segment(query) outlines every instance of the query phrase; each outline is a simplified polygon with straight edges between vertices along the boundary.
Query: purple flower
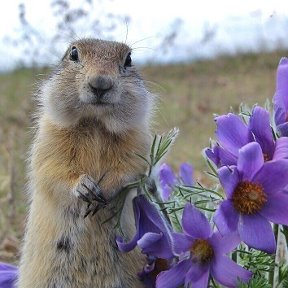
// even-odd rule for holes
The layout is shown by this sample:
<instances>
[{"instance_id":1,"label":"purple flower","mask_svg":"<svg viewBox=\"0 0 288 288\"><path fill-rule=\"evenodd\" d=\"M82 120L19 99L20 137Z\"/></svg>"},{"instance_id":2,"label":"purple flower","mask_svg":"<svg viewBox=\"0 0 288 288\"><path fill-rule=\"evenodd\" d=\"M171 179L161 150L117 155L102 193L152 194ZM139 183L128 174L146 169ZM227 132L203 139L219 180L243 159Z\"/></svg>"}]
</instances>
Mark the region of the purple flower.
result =
<instances>
[{"instance_id":1,"label":"purple flower","mask_svg":"<svg viewBox=\"0 0 288 288\"><path fill-rule=\"evenodd\" d=\"M237 156L236 156L219 146L219 144L217 145L212 146L212 148L206 148L204 151L207 157L213 162L214 162L217 167L220 167L224 165L235 165L235 164L237 161Z\"/></svg>"},{"instance_id":2,"label":"purple flower","mask_svg":"<svg viewBox=\"0 0 288 288\"><path fill-rule=\"evenodd\" d=\"M160 273L157 278L156 283L156 288L174 288L184 284L187 288L190 284L194 288L199 288L208 287L209 274L220 283L228 287L235 287L239 280L247 282L253 274L238 265L225 255L234 249L241 242L237 233L232 233L228 236L222 237L219 232L213 233L209 223L205 216L197 209L190 204L186 204L183 212L182 225L184 233L174 233L174 249L176 254L180 255L182 259L169 270Z\"/></svg>"},{"instance_id":3,"label":"purple flower","mask_svg":"<svg viewBox=\"0 0 288 288\"><path fill-rule=\"evenodd\" d=\"M274 102L275 117L275 121L278 130L282 136L288 136L288 58L284 57L280 60L277 71L276 84L276 89L273 100Z\"/></svg>"},{"instance_id":4,"label":"purple flower","mask_svg":"<svg viewBox=\"0 0 288 288\"><path fill-rule=\"evenodd\" d=\"M217 117L215 119L217 127L216 132L217 140L219 144L205 150L206 156L215 163L218 168L227 165L236 165L238 157L239 149L248 143L256 141L260 144L265 161L288 158L288 137L283 137L275 141L273 138L272 130L270 126L270 117L268 111L261 107L255 106L250 117L248 126L245 124L239 116L231 113Z\"/></svg>"},{"instance_id":5,"label":"purple flower","mask_svg":"<svg viewBox=\"0 0 288 288\"><path fill-rule=\"evenodd\" d=\"M193 168L190 164L186 163L182 163L179 168L179 173L177 178L172 169L168 164L165 163L161 165L159 175L160 184L162 191L161 196L163 201L167 201L173 191L175 185L180 184L188 186L192 186L194 181L193 180Z\"/></svg>"},{"instance_id":6,"label":"purple flower","mask_svg":"<svg viewBox=\"0 0 288 288\"><path fill-rule=\"evenodd\" d=\"M12 265L5 263L0 263L0 287L3 288L13 288L18 276L18 268Z\"/></svg>"},{"instance_id":7,"label":"purple flower","mask_svg":"<svg viewBox=\"0 0 288 288\"><path fill-rule=\"evenodd\" d=\"M168 270L170 266L170 261L166 260L166 259L151 257L147 256L147 263L143 269L138 275L141 281L142 281L146 288L155 288L156 279L159 273L163 271Z\"/></svg>"},{"instance_id":8,"label":"purple flower","mask_svg":"<svg viewBox=\"0 0 288 288\"><path fill-rule=\"evenodd\" d=\"M220 232L224 235L228 233L238 231L241 239L245 243L249 246L270 253L275 252L276 246L275 239L270 222L281 224L288 225L288 194L282 190L288 185L288 160L281 160L264 162L263 151L258 143L254 142L246 145L239 150L239 154L237 166L231 167L223 167L218 170L219 178L227 197L219 206L214 216L214 221Z\"/></svg>"},{"instance_id":9,"label":"purple flower","mask_svg":"<svg viewBox=\"0 0 288 288\"><path fill-rule=\"evenodd\" d=\"M163 218L157 209L152 203L148 201L144 195L139 195L133 199L133 203L134 213L136 228L136 233L131 242L125 243L121 237L117 237L116 241L120 251L127 252L133 249L138 245L142 249L142 253L156 257L165 259L169 259L173 257L172 248L172 232L170 227Z\"/></svg>"}]
</instances>

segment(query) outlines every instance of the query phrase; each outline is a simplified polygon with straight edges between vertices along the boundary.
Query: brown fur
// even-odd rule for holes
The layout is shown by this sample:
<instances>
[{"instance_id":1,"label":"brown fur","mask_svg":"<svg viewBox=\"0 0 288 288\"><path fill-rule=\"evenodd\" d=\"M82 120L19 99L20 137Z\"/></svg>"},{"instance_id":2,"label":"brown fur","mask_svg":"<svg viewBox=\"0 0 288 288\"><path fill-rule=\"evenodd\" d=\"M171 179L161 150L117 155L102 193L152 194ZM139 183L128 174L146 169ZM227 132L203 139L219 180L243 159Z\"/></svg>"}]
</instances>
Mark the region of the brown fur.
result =
<instances>
[{"instance_id":1,"label":"brown fur","mask_svg":"<svg viewBox=\"0 0 288 288\"><path fill-rule=\"evenodd\" d=\"M100 186L106 199L112 198L121 187L145 172L144 162L135 154L148 155L150 140L148 123L151 99L134 67L123 76L118 70L130 47L120 43L90 39L77 41L71 45L77 47L80 52L81 67L67 59L69 51L64 57L59 69L43 86L39 101L44 105L40 110L37 131L31 153L30 190L31 203L20 267L18 288L51 288L86 287L121 288L143 287L137 276L143 265L143 256L137 250L126 253L119 252L115 245L115 218L104 224L101 224L112 215L114 203L102 209L94 216L84 217L87 204L76 196L75 189L83 175L88 175L97 181L105 174ZM88 75L100 75L98 74L112 75L115 84L107 96L109 108L89 104L92 95L85 85ZM131 202L125 206L123 227L127 237L131 237L131 229L134 224ZM125 122L127 118L134 119L136 112L139 119ZM85 101L80 97L81 93Z\"/></svg>"}]
</instances>

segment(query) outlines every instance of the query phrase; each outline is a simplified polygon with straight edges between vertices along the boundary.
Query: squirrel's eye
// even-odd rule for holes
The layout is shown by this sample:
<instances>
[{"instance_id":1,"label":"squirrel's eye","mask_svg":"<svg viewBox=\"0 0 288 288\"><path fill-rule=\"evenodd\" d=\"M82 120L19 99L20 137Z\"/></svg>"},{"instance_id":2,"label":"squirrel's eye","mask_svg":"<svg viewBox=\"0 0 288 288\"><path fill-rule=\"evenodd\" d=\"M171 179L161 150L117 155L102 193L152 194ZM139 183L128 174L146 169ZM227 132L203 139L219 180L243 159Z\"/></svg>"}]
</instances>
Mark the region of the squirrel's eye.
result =
<instances>
[{"instance_id":1,"label":"squirrel's eye","mask_svg":"<svg viewBox=\"0 0 288 288\"><path fill-rule=\"evenodd\" d=\"M124 68L129 67L131 67L132 62L131 55L131 51L127 56L124 64Z\"/></svg>"},{"instance_id":2,"label":"squirrel's eye","mask_svg":"<svg viewBox=\"0 0 288 288\"><path fill-rule=\"evenodd\" d=\"M79 60L78 51L76 47L74 46L73 46L70 53L70 60L74 61L78 61Z\"/></svg>"}]
</instances>

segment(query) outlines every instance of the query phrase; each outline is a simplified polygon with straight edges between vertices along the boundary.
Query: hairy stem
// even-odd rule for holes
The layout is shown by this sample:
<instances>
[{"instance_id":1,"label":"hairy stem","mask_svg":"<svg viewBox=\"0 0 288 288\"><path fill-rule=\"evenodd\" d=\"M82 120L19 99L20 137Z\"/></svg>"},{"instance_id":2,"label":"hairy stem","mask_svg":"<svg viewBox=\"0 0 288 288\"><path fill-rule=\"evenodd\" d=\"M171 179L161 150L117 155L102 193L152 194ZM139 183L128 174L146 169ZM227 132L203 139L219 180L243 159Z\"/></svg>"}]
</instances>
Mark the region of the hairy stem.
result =
<instances>
[{"instance_id":1,"label":"hairy stem","mask_svg":"<svg viewBox=\"0 0 288 288\"><path fill-rule=\"evenodd\" d=\"M273 268L272 266L269 272L269 282L271 285L271 287L274 287L274 278L275 270L276 266L274 261L273 266ZM279 225L277 224L273 224L273 228L276 244L276 252L277 254L278 240L278 235ZM275 258L276 260L276 257Z\"/></svg>"}]
</instances>

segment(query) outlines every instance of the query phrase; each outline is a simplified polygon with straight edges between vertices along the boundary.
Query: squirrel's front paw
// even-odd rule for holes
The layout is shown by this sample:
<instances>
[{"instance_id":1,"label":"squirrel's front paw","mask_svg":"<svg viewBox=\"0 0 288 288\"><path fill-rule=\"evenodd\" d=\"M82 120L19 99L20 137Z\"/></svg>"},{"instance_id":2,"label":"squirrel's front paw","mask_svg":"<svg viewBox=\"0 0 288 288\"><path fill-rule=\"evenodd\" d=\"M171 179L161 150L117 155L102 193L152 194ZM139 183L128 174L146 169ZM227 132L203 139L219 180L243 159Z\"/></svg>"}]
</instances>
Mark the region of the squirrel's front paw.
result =
<instances>
[{"instance_id":1,"label":"squirrel's front paw","mask_svg":"<svg viewBox=\"0 0 288 288\"><path fill-rule=\"evenodd\" d=\"M87 175L82 175L79 182L76 187L75 190L77 197L81 199L85 202L87 203L87 207L86 212L84 216L84 218L88 216L91 212L93 217L96 213L98 211L104 207L108 204L102 193L99 183L101 182L102 178L97 182L91 177Z\"/></svg>"}]
</instances>

